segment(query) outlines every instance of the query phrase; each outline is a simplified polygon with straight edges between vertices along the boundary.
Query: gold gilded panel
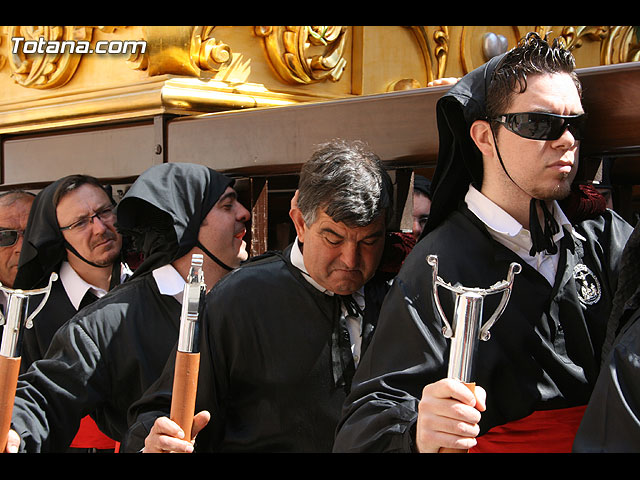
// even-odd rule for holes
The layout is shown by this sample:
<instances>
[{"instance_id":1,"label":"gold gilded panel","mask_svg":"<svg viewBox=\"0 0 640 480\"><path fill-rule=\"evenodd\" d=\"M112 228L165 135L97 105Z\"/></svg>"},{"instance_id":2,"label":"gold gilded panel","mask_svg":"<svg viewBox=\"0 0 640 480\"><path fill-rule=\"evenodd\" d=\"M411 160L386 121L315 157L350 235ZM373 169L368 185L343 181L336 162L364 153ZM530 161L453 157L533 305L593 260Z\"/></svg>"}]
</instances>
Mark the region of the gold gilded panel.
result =
<instances>
[{"instance_id":1,"label":"gold gilded panel","mask_svg":"<svg viewBox=\"0 0 640 480\"><path fill-rule=\"evenodd\" d=\"M0 133L79 125L146 117L163 113L191 115L243 108L267 107L328 100L425 87L432 81L446 77L459 77L514 45L528 30L561 38L574 53L578 68L638 61L640 57L637 27L627 26L437 26L3 26L0 30ZM146 48L107 54L51 51L37 55L24 48L15 49L15 38L36 42L65 42L94 48L98 43L137 42Z\"/></svg>"}]
</instances>

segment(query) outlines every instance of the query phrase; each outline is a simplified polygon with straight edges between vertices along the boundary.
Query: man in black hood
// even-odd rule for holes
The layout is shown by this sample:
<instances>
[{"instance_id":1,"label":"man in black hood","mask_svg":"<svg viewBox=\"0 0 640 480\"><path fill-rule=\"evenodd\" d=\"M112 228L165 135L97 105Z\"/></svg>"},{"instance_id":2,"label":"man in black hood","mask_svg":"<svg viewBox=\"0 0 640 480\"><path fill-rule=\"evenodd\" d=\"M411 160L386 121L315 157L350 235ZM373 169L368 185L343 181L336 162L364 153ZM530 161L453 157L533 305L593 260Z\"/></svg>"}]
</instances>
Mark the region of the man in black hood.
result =
<instances>
[{"instance_id":1,"label":"man in black hood","mask_svg":"<svg viewBox=\"0 0 640 480\"><path fill-rule=\"evenodd\" d=\"M201 165L171 163L152 167L139 176L118 206L118 229L125 235L130 235L137 249L143 253L144 260L130 279L84 309L58 330L45 357L33 363L27 372L20 376L13 414L13 430L8 450L20 445L20 449L29 452L58 452L67 449L82 417L91 414L101 431L120 442L127 426L126 413L128 408L159 375L178 338L182 293L193 253L204 254L203 271L209 288L247 257L243 237L249 212L237 202L232 179Z\"/></svg>"},{"instance_id":2,"label":"man in black hood","mask_svg":"<svg viewBox=\"0 0 640 480\"><path fill-rule=\"evenodd\" d=\"M86 175L69 175L54 182L43 189L34 200L26 230L14 288L29 289L43 288L48 283L51 273L56 272L60 278L53 285L46 303L40 312L33 320L33 326L23 333L20 368L23 373L35 361L44 356L56 331L82 308L106 293L131 275L128 266L121 261L122 236L115 229L115 203L109 192L96 178ZM111 450L116 443L98 431L90 416L82 420L81 428L71 445L74 451L99 450ZM38 298L31 305L31 310L42 300Z\"/></svg>"},{"instance_id":3,"label":"man in black hood","mask_svg":"<svg viewBox=\"0 0 640 480\"><path fill-rule=\"evenodd\" d=\"M568 452L596 378L613 294L616 288L618 259L632 228L610 209L583 221L571 223L557 203L569 194L576 171L584 120L580 88L571 54L556 43L550 45L536 34L529 34L519 46L466 75L437 103L440 150L433 182L433 200L429 219L421 239L406 260L382 306L377 332L354 378L352 392L346 403L335 444L335 451L403 451L436 452L443 448L479 451ZM506 279L512 262L521 264L506 309L490 331L490 339L478 342L473 371L476 395L458 379L446 378L450 346L434 302L432 269L426 260L429 255L438 256L438 275L446 284L486 289ZM453 320L453 300L442 287L437 290L447 319ZM485 296L483 324L497 308L500 295Z\"/></svg>"}]
</instances>

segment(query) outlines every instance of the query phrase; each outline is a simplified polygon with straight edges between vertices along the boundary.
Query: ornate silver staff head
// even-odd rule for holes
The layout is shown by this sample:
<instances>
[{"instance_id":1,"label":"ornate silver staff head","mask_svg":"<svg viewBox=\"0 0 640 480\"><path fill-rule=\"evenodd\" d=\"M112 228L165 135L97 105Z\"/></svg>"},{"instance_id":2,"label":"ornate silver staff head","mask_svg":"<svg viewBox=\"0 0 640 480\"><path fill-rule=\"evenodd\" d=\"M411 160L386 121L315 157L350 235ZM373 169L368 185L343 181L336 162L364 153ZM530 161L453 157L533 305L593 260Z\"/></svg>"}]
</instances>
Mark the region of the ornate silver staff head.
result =
<instances>
[{"instance_id":1,"label":"ornate silver staff head","mask_svg":"<svg viewBox=\"0 0 640 480\"><path fill-rule=\"evenodd\" d=\"M6 308L6 312L4 315L0 311L0 325L4 325L2 340L0 351L1 356L14 358L19 357L21 352L22 336L25 328L31 328L33 324L33 319L41 310L47 302L53 282L58 279L57 273L53 272L50 277L48 285L44 288L31 290L12 289L4 286L0 283L0 289L5 295L7 299ZM37 308L31 314L27 316L30 297L45 294Z\"/></svg>"},{"instance_id":2,"label":"ornate silver staff head","mask_svg":"<svg viewBox=\"0 0 640 480\"><path fill-rule=\"evenodd\" d=\"M464 382L470 382L471 380L473 362L478 340L487 341L490 337L489 331L504 311L509 300L513 284L514 275L520 273L521 265L517 263L511 263L506 280L501 281L486 289L455 286L445 282L437 275L438 265L438 259L436 255L428 255L427 262L432 268L433 279L432 284L434 301L438 312L444 324L443 331L444 336L451 339L451 345L448 370L448 377L458 379ZM442 308L437 290L440 285L456 294L453 322L449 322ZM485 324L481 327L484 297L495 293L502 293L501 301L493 314Z\"/></svg>"},{"instance_id":3,"label":"ornate silver staff head","mask_svg":"<svg viewBox=\"0 0 640 480\"><path fill-rule=\"evenodd\" d=\"M206 285L204 280L203 263L203 254L193 254L190 269L183 293L183 297L178 346L178 350L182 352L194 353L198 351L199 317L200 303L206 292Z\"/></svg>"}]
</instances>

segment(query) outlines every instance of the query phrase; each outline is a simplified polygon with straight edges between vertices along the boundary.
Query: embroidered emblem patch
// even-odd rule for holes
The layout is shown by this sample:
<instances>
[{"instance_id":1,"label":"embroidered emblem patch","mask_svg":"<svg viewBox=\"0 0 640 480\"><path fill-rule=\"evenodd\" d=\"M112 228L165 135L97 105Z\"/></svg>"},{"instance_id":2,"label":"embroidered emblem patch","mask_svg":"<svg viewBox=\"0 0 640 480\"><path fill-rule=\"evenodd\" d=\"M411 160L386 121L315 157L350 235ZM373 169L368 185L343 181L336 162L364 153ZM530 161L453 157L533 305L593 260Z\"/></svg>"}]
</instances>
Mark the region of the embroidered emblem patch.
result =
<instances>
[{"instance_id":1,"label":"embroidered emblem patch","mask_svg":"<svg viewBox=\"0 0 640 480\"><path fill-rule=\"evenodd\" d=\"M585 264L578 264L574 267L573 276L576 281L577 292L581 302L586 305L592 305L598 302L601 297L601 287L598 279L592 271Z\"/></svg>"}]
</instances>

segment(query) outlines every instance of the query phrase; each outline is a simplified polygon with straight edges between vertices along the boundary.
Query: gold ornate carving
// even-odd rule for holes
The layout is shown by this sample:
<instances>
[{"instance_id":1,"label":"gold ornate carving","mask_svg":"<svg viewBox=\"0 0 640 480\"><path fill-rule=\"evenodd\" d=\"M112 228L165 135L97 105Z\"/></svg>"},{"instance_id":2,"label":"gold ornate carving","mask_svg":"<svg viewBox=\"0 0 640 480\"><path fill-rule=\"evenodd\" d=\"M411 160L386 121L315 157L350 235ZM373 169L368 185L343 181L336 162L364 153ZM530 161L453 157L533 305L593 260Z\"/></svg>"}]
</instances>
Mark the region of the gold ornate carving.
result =
<instances>
[{"instance_id":1,"label":"gold ornate carving","mask_svg":"<svg viewBox=\"0 0 640 480\"><path fill-rule=\"evenodd\" d=\"M600 42L600 65L606 65L636 61L640 60L640 46L637 35L637 27L633 26L563 26L559 36L564 42L567 48L574 50L582 47L586 40L596 42ZM535 27L543 34L548 33L553 34L549 27Z\"/></svg>"},{"instance_id":2,"label":"gold ornate carving","mask_svg":"<svg viewBox=\"0 0 640 480\"><path fill-rule=\"evenodd\" d=\"M141 64L150 76L166 74L182 75L200 77L206 72L217 72L231 63L232 53L229 46L216 40L212 35L215 26L146 26L144 30L144 36L148 46L145 59Z\"/></svg>"},{"instance_id":3,"label":"gold ornate carving","mask_svg":"<svg viewBox=\"0 0 640 480\"><path fill-rule=\"evenodd\" d=\"M449 30L447 26L441 26L440 29L434 32L434 39L436 46L434 50L438 65L437 78L441 78L445 76L445 71L448 57L449 47Z\"/></svg>"},{"instance_id":4,"label":"gold ornate carving","mask_svg":"<svg viewBox=\"0 0 640 480\"><path fill-rule=\"evenodd\" d=\"M427 75L427 82L433 81L434 75L432 64L432 55L429 43L429 36L425 27L423 26L411 26L410 28L414 34L422 53L424 59ZM394 85L392 89L396 90L401 89ZM413 84L410 88L417 88ZM446 53L445 55L445 62L446 60Z\"/></svg>"},{"instance_id":5,"label":"gold ornate carving","mask_svg":"<svg viewBox=\"0 0 640 480\"><path fill-rule=\"evenodd\" d=\"M66 51L51 53L25 53L18 48L17 51L9 56L9 64L12 71L11 75L17 83L23 86L41 89L56 88L66 84L72 77L76 70L83 55ZM70 26L11 26L9 30L9 39L20 37L30 41L36 41L41 38L47 42L52 41L56 42L69 41L90 41L92 34L92 27Z\"/></svg>"},{"instance_id":6,"label":"gold ornate carving","mask_svg":"<svg viewBox=\"0 0 640 480\"><path fill-rule=\"evenodd\" d=\"M229 46L215 39L211 34L215 26L195 26L192 34L191 51L192 58L198 67L204 70L216 72L222 68L230 64L232 57L231 50Z\"/></svg>"},{"instance_id":7,"label":"gold ornate carving","mask_svg":"<svg viewBox=\"0 0 640 480\"><path fill-rule=\"evenodd\" d=\"M348 28L344 26L255 26L254 31L257 36L263 38L268 59L279 76L286 82L294 84L310 84L327 80L338 81L342 75L347 62L343 56L346 42Z\"/></svg>"},{"instance_id":8,"label":"gold ornate carving","mask_svg":"<svg viewBox=\"0 0 640 480\"><path fill-rule=\"evenodd\" d=\"M608 35L609 31L609 27L603 26L564 26L559 37L562 38L566 47L571 50L579 48L582 46L585 39L600 41L604 40Z\"/></svg>"},{"instance_id":9,"label":"gold ornate carving","mask_svg":"<svg viewBox=\"0 0 640 480\"><path fill-rule=\"evenodd\" d=\"M609 27L608 34L602 45L601 54L601 64L606 65L616 63L631 62L640 60L640 48L639 27L635 26L616 26L614 27Z\"/></svg>"},{"instance_id":10,"label":"gold ornate carving","mask_svg":"<svg viewBox=\"0 0 640 480\"><path fill-rule=\"evenodd\" d=\"M463 26L460 30L460 37L459 41L460 49L460 62L462 74L466 74L492 58L492 56L502 53L515 45L522 35L517 26L503 26L493 27Z\"/></svg>"}]
</instances>

